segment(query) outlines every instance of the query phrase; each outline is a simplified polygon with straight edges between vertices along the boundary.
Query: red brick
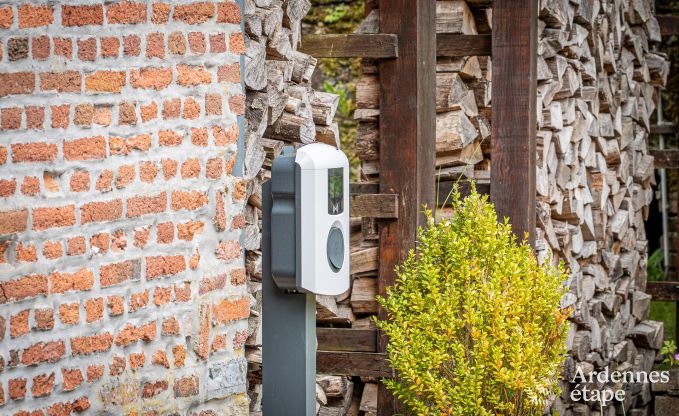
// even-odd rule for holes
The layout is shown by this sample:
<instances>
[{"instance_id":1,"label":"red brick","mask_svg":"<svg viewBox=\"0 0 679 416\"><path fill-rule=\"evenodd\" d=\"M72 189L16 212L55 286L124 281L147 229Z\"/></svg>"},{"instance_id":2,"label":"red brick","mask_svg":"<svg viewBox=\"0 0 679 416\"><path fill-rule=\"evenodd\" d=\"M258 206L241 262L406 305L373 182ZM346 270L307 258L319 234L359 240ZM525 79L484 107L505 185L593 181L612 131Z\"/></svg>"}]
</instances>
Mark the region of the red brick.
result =
<instances>
[{"instance_id":1,"label":"red brick","mask_svg":"<svg viewBox=\"0 0 679 416\"><path fill-rule=\"evenodd\" d=\"M101 173L96 182L95 187L96 190L104 192L112 191L113 172L109 170L105 170L101 172Z\"/></svg>"},{"instance_id":2,"label":"red brick","mask_svg":"<svg viewBox=\"0 0 679 416\"><path fill-rule=\"evenodd\" d=\"M163 100L163 108L162 113L164 119L174 119L179 117L180 113L181 106L181 102L180 98L175 98L171 99Z\"/></svg>"},{"instance_id":3,"label":"red brick","mask_svg":"<svg viewBox=\"0 0 679 416\"><path fill-rule=\"evenodd\" d=\"M228 101L231 112L237 115L243 115L245 111L245 96L241 94L229 97Z\"/></svg>"},{"instance_id":4,"label":"red brick","mask_svg":"<svg viewBox=\"0 0 679 416\"><path fill-rule=\"evenodd\" d=\"M201 165L199 159L195 158L194 159L190 159L186 161L182 164L181 171L181 175L183 179L196 178L200 175Z\"/></svg>"},{"instance_id":5,"label":"red brick","mask_svg":"<svg viewBox=\"0 0 679 416\"><path fill-rule=\"evenodd\" d=\"M208 197L206 193L199 191L174 191L171 195L171 207L173 211L176 211L184 209L189 210L195 210L208 204Z\"/></svg>"},{"instance_id":6,"label":"red brick","mask_svg":"<svg viewBox=\"0 0 679 416\"><path fill-rule=\"evenodd\" d=\"M184 282L183 288L176 284L174 285L175 297L175 302L187 302L191 300L191 287L190 282Z\"/></svg>"},{"instance_id":7,"label":"red brick","mask_svg":"<svg viewBox=\"0 0 679 416\"><path fill-rule=\"evenodd\" d=\"M87 375L87 381L88 383L92 383L98 380L103 376L104 370L104 366L102 365L97 365L93 364L88 366L86 371Z\"/></svg>"},{"instance_id":8,"label":"red brick","mask_svg":"<svg viewBox=\"0 0 679 416\"><path fill-rule=\"evenodd\" d=\"M189 97L184 100L183 118L192 120L196 119L200 116L201 110L200 106L196 100L191 97Z\"/></svg>"},{"instance_id":9,"label":"red brick","mask_svg":"<svg viewBox=\"0 0 679 416\"><path fill-rule=\"evenodd\" d=\"M19 27L21 29L38 27L50 25L54 20L53 11L52 7L47 5L35 6L28 4L24 4L18 8Z\"/></svg>"},{"instance_id":10,"label":"red brick","mask_svg":"<svg viewBox=\"0 0 679 416\"><path fill-rule=\"evenodd\" d=\"M101 52L101 56L105 58L111 58L118 57L120 49L120 40L115 37L104 37L100 39Z\"/></svg>"},{"instance_id":11,"label":"red brick","mask_svg":"<svg viewBox=\"0 0 679 416\"><path fill-rule=\"evenodd\" d=\"M74 204L62 207L56 207L34 208L33 211L33 230L45 230L51 228L63 227L75 225L76 221L75 208Z\"/></svg>"},{"instance_id":12,"label":"red brick","mask_svg":"<svg viewBox=\"0 0 679 416\"><path fill-rule=\"evenodd\" d=\"M90 405L88 397L84 396L77 399L70 403L72 410L78 413L83 412L89 409Z\"/></svg>"},{"instance_id":13,"label":"red brick","mask_svg":"<svg viewBox=\"0 0 679 416\"><path fill-rule=\"evenodd\" d=\"M0 73L0 97L18 94L31 94L35 89L35 74L32 72L15 72L11 73Z\"/></svg>"},{"instance_id":14,"label":"red brick","mask_svg":"<svg viewBox=\"0 0 679 416\"><path fill-rule=\"evenodd\" d=\"M9 61L16 61L28 58L29 45L28 38L10 38L7 42L7 52Z\"/></svg>"},{"instance_id":15,"label":"red brick","mask_svg":"<svg viewBox=\"0 0 679 416\"><path fill-rule=\"evenodd\" d=\"M145 357L144 353L131 353L129 357L130 367L130 369L134 371L138 369L143 367L145 363Z\"/></svg>"},{"instance_id":16,"label":"red brick","mask_svg":"<svg viewBox=\"0 0 679 416\"><path fill-rule=\"evenodd\" d=\"M227 50L226 46L225 35L224 33L219 33L209 36L210 50L211 53L223 53Z\"/></svg>"},{"instance_id":17,"label":"red brick","mask_svg":"<svg viewBox=\"0 0 679 416\"><path fill-rule=\"evenodd\" d=\"M107 5L106 13L108 22L110 24L137 24L145 22L147 18L146 7L145 3L139 2L123 1L121 2Z\"/></svg>"},{"instance_id":18,"label":"red brick","mask_svg":"<svg viewBox=\"0 0 679 416\"><path fill-rule=\"evenodd\" d=\"M73 51L72 40L69 38L60 38L56 37L53 38L54 46L54 54L68 59L72 59Z\"/></svg>"},{"instance_id":19,"label":"red brick","mask_svg":"<svg viewBox=\"0 0 679 416\"><path fill-rule=\"evenodd\" d=\"M107 126L111 125L111 116L112 118L111 110L111 106L94 106L93 122L98 125Z\"/></svg>"},{"instance_id":20,"label":"red brick","mask_svg":"<svg viewBox=\"0 0 679 416\"><path fill-rule=\"evenodd\" d=\"M189 222L177 224L177 235L178 239L185 241L192 241L195 234L202 234L204 227L204 223L200 221L187 221Z\"/></svg>"},{"instance_id":21,"label":"red brick","mask_svg":"<svg viewBox=\"0 0 679 416\"><path fill-rule=\"evenodd\" d=\"M135 179L136 175L135 166L133 165L123 165L118 168L118 172L116 180L116 187L119 189L123 188L129 184Z\"/></svg>"},{"instance_id":22,"label":"red brick","mask_svg":"<svg viewBox=\"0 0 679 416\"><path fill-rule=\"evenodd\" d=\"M222 115L222 98L220 94L207 94L205 97L205 111L207 115Z\"/></svg>"},{"instance_id":23,"label":"red brick","mask_svg":"<svg viewBox=\"0 0 679 416\"><path fill-rule=\"evenodd\" d=\"M216 335L213 339L212 344L210 349L212 353L218 352L221 351L226 351L227 347L227 340L225 335Z\"/></svg>"},{"instance_id":24,"label":"red brick","mask_svg":"<svg viewBox=\"0 0 679 416\"><path fill-rule=\"evenodd\" d=\"M111 244L113 252L121 252L125 250L127 246L127 237L123 229L119 229L114 232L111 237Z\"/></svg>"},{"instance_id":25,"label":"red brick","mask_svg":"<svg viewBox=\"0 0 679 416\"><path fill-rule=\"evenodd\" d=\"M85 253L86 248L85 243L86 245L85 239L82 235L78 237L72 237L67 240L67 255L72 256L81 255Z\"/></svg>"},{"instance_id":26,"label":"red brick","mask_svg":"<svg viewBox=\"0 0 679 416\"><path fill-rule=\"evenodd\" d=\"M47 36L40 36L32 38L31 43L32 57L36 60L45 60L49 58L50 52L50 38Z\"/></svg>"},{"instance_id":27,"label":"red brick","mask_svg":"<svg viewBox=\"0 0 679 416\"><path fill-rule=\"evenodd\" d=\"M218 81L223 82L240 83L240 64L238 63L227 65L223 65L218 67Z\"/></svg>"},{"instance_id":28,"label":"red brick","mask_svg":"<svg viewBox=\"0 0 679 416\"><path fill-rule=\"evenodd\" d=\"M44 170L43 175L43 180L44 188L46 192L54 193L60 191L60 186L58 181L59 177L58 174L51 173Z\"/></svg>"},{"instance_id":29,"label":"red brick","mask_svg":"<svg viewBox=\"0 0 679 416\"><path fill-rule=\"evenodd\" d=\"M204 54L206 51L206 47L205 38L203 33L197 32L190 32L188 35L189 46L192 53L197 54Z\"/></svg>"},{"instance_id":30,"label":"red brick","mask_svg":"<svg viewBox=\"0 0 679 416\"><path fill-rule=\"evenodd\" d=\"M164 177L165 181L170 179L176 175L177 171L178 162L176 160L168 159L163 159L162 161L162 165Z\"/></svg>"},{"instance_id":31,"label":"red brick","mask_svg":"<svg viewBox=\"0 0 679 416\"><path fill-rule=\"evenodd\" d=\"M66 353L64 341L52 341L47 343L43 342L37 343L23 350L21 357L21 363L28 366L35 365L45 362L52 363L56 362Z\"/></svg>"},{"instance_id":32,"label":"red brick","mask_svg":"<svg viewBox=\"0 0 679 416\"><path fill-rule=\"evenodd\" d=\"M79 307L79 303L64 303L59 305L59 315L61 322L67 325L72 325L80 323Z\"/></svg>"},{"instance_id":33,"label":"red brick","mask_svg":"<svg viewBox=\"0 0 679 416\"><path fill-rule=\"evenodd\" d=\"M183 86L193 86L211 83L212 77L209 71L203 66L199 66L177 65L177 69L178 73L177 78L177 84Z\"/></svg>"},{"instance_id":34,"label":"red brick","mask_svg":"<svg viewBox=\"0 0 679 416\"><path fill-rule=\"evenodd\" d=\"M26 389L27 380L24 378L19 378L15 379L10 379L8 382L8 390L10 399L15 400L20 400L25 397L27 388Z\"/></svg>"},{"instance_id":35,"label":"red brick","mask_svg":"<svg viewBox=\"0 0 679 416\"><path fill-rule=\"evenodd\" d=\"M156 227L157 242L161 244L168 244L172 242L174 238L174 224L171 222L158 223Z\"/></svg>"},{"instance_id":36,"label":"red brick","mask_svg":"<svg viewBox=\"0 0 679 416\"><path fill-rule=\"evenodd\" d=\"M246 319L249 315L250 302L248 298L244 297L234 301L224 299L218 303L213 304L212 310L213 320L218 323L225 324L235 320Z\"/></svg>"},{"instance_id":37,"label":"red brick","mask_svg":"<svg viewBox=\"0 0 679 416\"><path fill-rule=\"evenodd\" d=\"M40 142L35 142L33 143L14 143L11 145L12 149L12 160L14 163L29 162L46 162L55 160L57 156L57 145L55 144Z\"/></svg>"},{"instance_id":38,"label":"red brick","mask_svg":"<svg viewBox=\"0 0 679 416\"><path fill-rule=\"evenodd\" d=\"M193 145L198 146L203 146L203 147L208 145L208 133L207 128L202 127L200 128L191 128L191 141Z\"/></svg>"},{"instance_id":39,"label":"red brick","mask_svg":"<svg viewBox=\"0 0 679 416\"><path fill-rule=\"evenodd\" d=\"M174 394L177 398L193 396L199 393L199 377L194 375L176 379L174 383Z\"/></svg>"},{"instance_id":40,"label":"red brick","mask_svg":"<svg viewBox=\"0 0 679 416\"><path fill-rule=\"evenodd\" d=\"M7 147L0 145L0 165L2 165L6 163L8 154Z\"/></svg>"},{"instance_id":41,"label":"red brick","mask_svg":"<svg viewBox=\"0 0 679 416\"><path fill-rule=\"evenodd\" d=\"M150 298L150 291L147 289L146 291L138 293L134 293L130 295L129 306L128 312L133 313L147 306Z\"/></svg>"},{"instance_id":42,"label":"red brick","mask_svg":"<svg viewBox=\"0 0 679 416\"><path fill-rule=\"evenodd\" d=\"M28 210L24 209L22 210L16 210L12 211L0 212L0 234L10 234L25 231L27 228Z\"/></svg>"},{"instance_id":43,"label":"red brick","mask_svg":"<svg viewBox=\"0 0 679 416\"><path fill-rule=\"evenodd\" d=\"M109 233L104 232L93 235L90 239L90 246L93 254L100 253L105 253L109 248Z\"/></svg>"},{"instance_id":44,"label":"red brick","mask_svg":"<svg viewBox=\"0 0 679 416\"><path fill-rule=\"evenodd\" d=\"M52 128L68 128L69 124L70 112L70 106L66 104L66 105L51 106L51 112Z\"/></svg>"},{"instance_id":45,"label":"red brick","mask_svg":"<svg viewBox=\"0 0 679 416\"><path fill-rule=\"evenodd\" d=\"M111 155L128 155L132 150L148 151L151 146L151 136L147 134L140 134L126 138L111 136L109 139L109 144Z\"/></svg>"},{"instance_id":46,"label":"red brick","mask_svg":"<svg viewBox=\"0 0 679 416\"><path fill-rule=\"evenodd\" d=\"M222 160L219 158L212 158L207 161L206 172L206 178L214 180L221 178L223 170L222 169Z\"/></svg>"},{"instance_id":47,"label":"red brick","mask_svg":"<svg viewBox=\"0 0 679 416\"><path fill-rule=\"evenodd\" d=\"M16 190L17 185L15 177L11 179L0 179L0 197L7 198L5 197L13 196Z\"/></svg>"},{"instance_id":48,"label":"red brick","mask_svg":"<svg viewBox=\"0 0 679 416\"><path fill-rule=\"evenodd\" d=\"M148 242L150 235L150 227L143 227L141 228L136 228L134 231L134 246L139 248L143 248Z\"/></svg>"},{"instance_id":49,"label":"red brick","mask_svg":"<svg viewBox=\"0 0 679 416\"><path fill-rule=\"evenodd\" d=\"M247 277L245 269L241 268L237 268L239 269L235 269L230 272L230 281L232 285L237 286L243 285L247 282Z\"/></svg>"},{"instance_id":50,"label":"red brick","mask_svg":"<svg viewBox=\"0 0 679 416\"><path fill-rule=\"evenodd\" d=\"M85 171L76 171L71 175L70 180L70 190L73 192L82 192L89 191L90 185L90 177L89 172Z\"/></svg>"},{"instance_id":51,"label":"red brick","mask_svg":"<svg viewBox=\"0 0 679 416\"><path fill-rule=\"evenodd\" d=\"M141 117L143 124L154 119L158 117L158 106L154 101L149 104L145 105L141 105Z\"/></svg>"},{"instance_id":52,"label":"red brick","mask_svg":"<svg viewBox=\"0 0 679 416\"><path fill-rule=\"evenodd\" d=\"M155 396L167 390L168 388L168 384L167 380L161 380L154 382L144 382L142 388L142 398L150 398Z\"/></svg>"},{"instance_id":53,"label":"red brick","mask_svg":"<svg viewBox=\"0 0 679 416\"><path fill-rule=\"evenodd\" d=\"M149 58L161 58L161 59L165 57L164 44L164 35L161 33L151 33L146 36L146 57Z\"/></svg>"},{"instance_id":54,"label":"red brick","mask_svg":"<svg viewBox=\"0 0 679 416\"><path fill-rule=\"evenodd\" d=\"M20 242L16 247L16 262L37 262L37 252L35 244L28 244L25 246Z\"/></svg>"},{"instance_id":55,"label":"red brick","mask_svg":"<svg viewBox=\"0 0 679 416\"><path fill-rule=\"evenodd\" d=\"M184 55L186 51L186 41L184 35L181 31L176 31L171 33L168 37L168 49L170 53L178 55Z\"/></svg>"},{"instance_id":56,"label":"red brick","mask_svg":"<svg viewBox=\"0 0 679 416\"><path fill-rule=\"evenodd\" d=\"M10 336L14 338L30 333L29 324L29 318L30 310L26 309L10 317Z\"/></svg>"},{"instance_id":57,"label":"red brick","mask_svg":"<svg viewBox=\"0 0 679 416\"><path fill-rule=\"evenodd\" d=\"M164 366L165 368L169 368L170 366L167 356L166 352L163 350L157 350L152 357L152 364L157 365Z\"/></svg>"},{"instance_id":58,"label":"red brick","mask_svg":"<svg viewBox=\"0 0 679 416\"><path fill-rule=\"evenodd\" d=\"M153 341L156 337L157 333L157 328L155 320L137 327L128 323L120 330L115 339L115 344L118 346L126 347L133 343L140 341L149 342Z\"/></svg>"},{"instance_id":59,"label":"red brick","mask_svg":"<svg viewBox=\"0 0 679 416\"><path fill-rule=\"evenodd\" d=\"M47 375L45 374L34 377L32 382L32 386L31 390L33 397L40 397L49 395L52 391L54 386L54 373Z\"/></svg>"},{"instance_id":60,"label":"red brick","mask_svg":"<svg viewBox=\"0 0 679 416\"><path fill-rule=\"evenodd\" d=\"M226 285L226 274L221 274L216 276L203 278L200 282L199 291L199 295L203 295L203 294L218 290L224 289Z\"/></svg>"},{"instance_id":61,"label":"red brick","mask_svg":"<svg viewBox=\"0 0 679 416\"><path fill-rule=\"evenodd\" d=\"M60 293L64 293L68 291L84 291L92 289L94 281L94 276L92 272L84 268L76 272L72 273L64 273L54 272L50 275L51 285L51 294Z\"/></svg>"},{"instance_id":62,"label":"red brick","mask_svg":"<svg viewBox=\"0 0 679 416\"><path fill-rule=\"evenodd\" d=\"M177 274L186 270L186 263L183 255L176 255L172 256L162 256L146 257L146 277L148 281L162 276L167 276Z\"/></svg>"},{"instance_id":63,"label":"red brick","mask_svg":"<svg viewBox=\"0 0 679 416\"><path fill-rule=\"evenodd\" d=\"M71 350L73 356L91 354L91 353L104 352L110 350L113 340L113 336L107 332L97 335L77 337L71 338Z\"/></svg>"},{"instance_id":64,"label":"red brick","mask_svg":"<svg viewBox=\"0 0 679 416\"><path fill-rule=\"evenodd\" d=\"M170 5L166 3L154 3L152 6L152 13L153 11L152 19L153 24L162 24L167 23L169 19L170 9Z\"/></svg>"},{"instance_id":65,"label":"red brick","mask_svg":"<svg viewBox=\"0 0 679 416\"><path fill-rule=\"evenodd\" d=\"M77 40L78 54L78 58L82 61L94 61L97 56L97 42L96 38L92 37L93 38L81 39Z\"/></svg>"},{"instance_id":66,"label":"red brick","mask_svg":"<svg viewBox=\"0 0 679 416\"><path fill-rule=\"evenodd\" d=\"M149 67L138 70L132 70L130 73L130 79L131 85L135 88L160 90L169 86L172 82L173 73L172 72L172 68L163 68Z\"/></svg>"},{"instance_id":67,"label":"red brick","mask_svg":"<svg viewBox=\"0 0 679 416\"><path fill-rule=\"evenodd\" d=\"M63 72L48 72L40 73L40 77L41 91L73 92L77 93L81 92L82 77L80 73L76 71L65 71Z\"/></svg>"},{"instance_id":68,"label":"red brick","mask_svg":"<svg viewBox=\"0 0 679 416\"><path fill-rule=\"evenodd\" d=\"M190 269L194 270L198 267L200 260L200 253L198 249L199 248L195 248L194 253L190 256L189 261L189 265Z\"/></svg>"},{"instance_id":69,"label":"red brick","mask_svg":"<svg viewBox=\"0 0 679 416\"><path fill-rule=\"evenodd\" d=\"M174 365L175 368L179 368L184 366L185 361L186 357L186 348L182 345L175 345L172 349Z\"/></svg>"},{"instance_id":70,"label":"red brick","mask_svg":"<svg viewBox=\"0 0 679 416\"><path fill-rule=\"evenodd\" d=\"M62 387L64 391L72 391L79 387L84 382L83 375L81 370L77 368L73 369L61 368L63 382L62 383Z\"/></svg>"},{"instance_id":71,"label":"red brick","mask_svg":"<svg viewBox=\"0 0 679 416\"><path fill-rule=\"evenodd\" d=\"M198 24L206 22L209 19L215 15L215 6L213 3L205 2L197 2L189 4L175 6L173 16L174 20L178 20L190 24Z\"/></svg>"},{"instance_id":72,"label":"red brick","mask_svg":"<svg viewBox=\"0 0 679 416\"><path fill-rule=\"evenodd\" d=\"M123 38L123 51L125 56L139 56L141 52L141 38L136 35L128 35Z\"/></svg>"},{"instance_id":73,"label":"red brick","mask_svg":"<svg viewBox=\"0 0 679 416\"><path fill-rule=\"evenodd\" d=\"M184 138L184 134L182 133L170 130L163 130L158 132L159 144L162 146L166 146L173 147L177 146L181 144Z\"/></svg>"},{"instance_id":74,"label":"red brick","mask_svg":"<svg viewBox=\"0 0 679 416\"><path fill-rule=\"evenodd\" d=\"M124 101L119 104L119 125L137 125L136 103L127 101Z\"/></svg>"},{"instance_id":75,"label":"red brick","mask_svg":"<svg viewBox=\"0 0 679 416\"><path fill-rule=\"evenodd\" d=\"M62 16L62 22L63 26L76 26L99 25L103 25L103 9L102 5L83 5L69 6L63 5L61 14Z\"/></svg>"},{"instance_id":76,"label":"red brick","mask_svg":"<svg viewBox=\"0 0 679 416\"><path fill-rule=\"evenodd\" d=\"M100 280L102 288L113 286L129 280L138 280L140 277L140 266L141 268L140 260L129 260L124 262L105 265L102 265L100 269Z\"/></svg>"},{"instance_id":77,"label":"red brick","mask_svg":"<svg viewBox=\"0 0 679 416\"><path fill-rule=\"evenodd\" d=\"M7 254L7 249L8 249L10 245L10 241L2 241L4 242L0 242L0 264L4 264L8 263ZM4 318L0 318L0 340L1 342L4 336Z\"/></svg>"},{"instance_id":78,"label":"red brick","mask_svg":"<svg viewBox=\"0 0 679 416\"><path fill-rule=\"evenodd\" d=\"M54 316L53 309L47 308L42 309L36 309L34 313L35 329L43 331L53 329L54 325Z\"/></svg>"},{"instance_id":79,"label":"red brick","mask_svg":"<svg viewBox=\"0 0 679 416\"><path fill-rule=\"evenodd\" d=\"M45 107L29 106L25 108L26 114L26 129L36 129L41 130L43 129L45 114Z\"/></svg>"},{"instance_id":80,"label":"red brick","mask_svg":"<svg viewBox=\"0 0 679 416\"><path fill-rule=\"evenodd\" d=\"M147 161L140 164L140 178L143 182L148 183L152 183L156 177L159 171L158 165L153 162Z\"/></svg>"},{"instance_id":81,"label":"red brick","mask_svg":"<svg viewBox=\"0 0 679 416\"><path fill-rule=\"evenodd\" d=\"M217 258L223 260L227 261L231 261L236 259L240 257L241 253L241 248L239 242L235 240L231 240L233 241L228 241L219 243L215 252Z\"/></svg>"},{"instance_id":82,"label":"red brick","mask_svg":"<svg viewBox=\"0 0 679 416\"><path fill-rule=\"evenodd\" d=\"M59 258L63 256L63 247L61 241L52 242L54 241L45 241L43 244L43 256L48 259L54 260Z\"/></svg>"},{"instance_id":83,"label":"red brick","mask_svg":"<svg viewBox=\"0 0 679 416\"><path fill-rule=\"evenodd\" d=\"M14 14L11 6L4 7L0 7L0 28L7 29L11 28L13 21Z\"/></svg>"},{"instance_id":84,"label":"red brick","mask_svg":"<svg viewBox=\"0 0 679 416\"><path fill-rule=\"evenodd\" d=\"M155 305L158 306L169 304L171 299L172 287L155 287L154 290L153 300Z\"/></svg>"},{"instance_id":85,"label":"red brick","mask_svg":"<svg viewBox=\"0 0 679 416\"><path fill-rule=\"evenodd\" d=\"M235 184L233 192L233 199L236 201L241 201L245 198L247 186L247 182L243 180L240 180Z\"/></svg>"},{"instance_id":86,"label":"red brick","mask_svg":"<svg viewBox=\"0 0 679 416\"><path fill-rule=\"evenodd\" d=\"M245 43L243 33L239 32L230 34L229 41L229 49L231 53L236 54L241 54L245 52Z\"/></svg>"},{"instance_id":87,"label":"red brick","mask_svg":"<svg viewBox=\"0 0 679 416\"><path fill-rule=\"evenodd\" d=\"M232 1L226 1L218 4L217 20L218 23L223 23L240 24L241 20L241 11L240 6L236 3Z\"/></svg>"},{"instance_id":88,"label":"red brick","mask_svg":"<svg viewBox=\"0 0 679 416\"><path fill-rule=\"evenodd\" d=\"M164 212L167 208L167 195L164 191L156 196L141 196L129 198L127 201L127 214L128 218L132 218L147 214Z\"/></svg>"},{"instance_id":89,"label":"red brick","mask_svg":"<svg viewBox=\"0 0 679 416\"><path fill-rule=\"evenodd\" d=\"M75 111L74 119L73 121L75 125L87 127L91 126L93 117L94 109L93 104L80 104L76 106Z\"/></svg>"},{"instance_id":90,"label":"red brick","mask_svg":"<svg viewBox=\"0 0 679 416\"><path fill-rule=\"evenodd\" d=\"M102 159L107 156L107 146L105 137L101 136L94 136L77 139L64 141L63 148L64 158L67 160L93 160Z\"/></svg>"},{"instance_id":91,"label":"red brick","mask_svg":"<svg viewBox=\"0 0 679 416\"><path fill-rule=\"evenodd\" d=\"M124 298L120 296L115 296L113 295L108 297L107 301L109 310L109 314L112 316L118 316L124 313Z\"/></svg>"},{"instance_id":92,"label":"red brick","mask_svg":"<svg viewBox=\"0 0 679 416\"><path fill-rule=\"evenodd\" d=\"M225 146L229 144L236 143L239 135L238 126L235 124L225 131L221 126L216 125L212 127L212 131L214 140L216 146Z\"/></svg>"},{"instance_id":93,"label":"red brick","mask_svg":"<svg viewBox=\"0 0 679 416\"><path fill-rule=\"evenodd\" d=\"M85 80L85 88L87 92L102 93L120 93L126 82L126 73L123 71L118 71L100 70L102 71L97 71L88 75Z\"/></svg>"},{"instance_id":94,"label":"red brick","mask_svg":"<svg viewBox=\"0 0 679 416\"><path fill-rule=\"evenodd\" d=\"M104 310L103 298L94 298L92 299L87 299L84 304L86 315L86 322L91 323L103 319L103 308Z\"/></svg>"}]
</instances>

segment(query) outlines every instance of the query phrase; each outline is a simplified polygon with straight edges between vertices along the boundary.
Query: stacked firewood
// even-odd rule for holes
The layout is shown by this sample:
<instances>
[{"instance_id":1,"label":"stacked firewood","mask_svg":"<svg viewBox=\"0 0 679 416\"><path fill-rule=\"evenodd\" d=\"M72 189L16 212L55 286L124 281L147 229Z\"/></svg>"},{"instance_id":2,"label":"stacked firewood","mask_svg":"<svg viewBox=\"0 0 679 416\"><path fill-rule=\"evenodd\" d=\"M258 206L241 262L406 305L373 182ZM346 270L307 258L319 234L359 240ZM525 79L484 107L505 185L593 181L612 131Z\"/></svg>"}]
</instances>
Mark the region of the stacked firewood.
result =
<instances>
[{"instance_id":1,"label":"stacked firewood","mask_svg":"<svg viewBox=\"0 0 679 416\"><path fill-rule=\"evenodd\" d=\"M649 120L656 107L659 90L666 82L669 66L663 56L653 52L653 46L660 41L659 26L651 11L652 0L580 1L542 0L540 9L537 73L538 82L537 187L537 247L540 258L564 262L570 271L567 281L570 291L562 298L562 306L573 308L568 345L569 353L561 383L564 394L553 405L560 414L616 414L612 408L601 411L595 402L573 404L569 398L572 389L603 387L570 383L578 367L587 373L604 369L626 371L649 371L662 342L662 324L648 320L650 296L644 293L648 243L644 227L653 193L653 157L648 154ZM624 403L626 414L650 414L650 384L624 386L627 390Z\"/></svg>"},{"instance_id":2,"label":"stacked firewood","mask_svg":"<svg viewBox=\"0 0 679 416\"><path fill-rule=\"evenodd\" d=\"M245 0L244 7L245 30L247 37L247 47L244 60L243 79L247 90L246 99L246 113L247 129L244 134L244 176L249 180L247 189L248 201L245 212L246 224L243 241L246 252L246 265L252 297L249 324L249 337L246 343L246 355L249 365L249 384L250 408L253 413L261 412L261 365L262 361L261 310L261 183L270 178L270 170L273 159L282 153L284 145L298 146L318 141L336 145L339 141L339 129L333 120L339 101L338 95L315 91L311 88L310 80L316 65L316 58L297 51L301 38L301 21L311 7L309 0ZM325 391L326 402L341 393L351 397L350 389L344 383L341 388L335 385L340 381L323 379L319 384L336 390Z\"/></svg>"},{"instance_id":3,"label":"stacked firewood","mask_svg":"<svg viewBox=\"0 0 679 416\"><path fill-rule=\"evenodd\" d=\"M488 184L490 177L490 143L491 57L468 56L451 58L438 57L436 69L436 173L441 182L456 180L461 177L466 180L474 179L479 184ZM357 152L362 161L362 172L367 180L377 180L379 173L379 77L377 63L364 61L361 77L357 87L357 108L355 118L358 122L358 135ZM462 0L444 0L436 2L436 34L461 34L472 35L491 32L491 8L471 8ZM373 10L359 30L362 33L377 33L379 29L378 10ZM486 7L488 2L474 2Z\"/></svg>"}]
</instances>

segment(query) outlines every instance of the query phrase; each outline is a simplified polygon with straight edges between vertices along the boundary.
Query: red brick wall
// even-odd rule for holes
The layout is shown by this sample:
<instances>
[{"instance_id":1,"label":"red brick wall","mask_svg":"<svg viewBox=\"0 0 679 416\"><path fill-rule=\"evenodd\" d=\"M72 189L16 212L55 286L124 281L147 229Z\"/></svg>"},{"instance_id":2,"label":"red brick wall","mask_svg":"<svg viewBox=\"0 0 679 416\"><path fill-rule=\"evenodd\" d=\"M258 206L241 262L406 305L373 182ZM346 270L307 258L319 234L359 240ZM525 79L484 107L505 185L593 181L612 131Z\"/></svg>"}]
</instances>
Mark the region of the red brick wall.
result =
<instances>
[{"instance_id":1,"label":"red brick wall","mask_svg":"<svg viewBox=\"0 0 679 416\"><path fill-rule=\"evenodd\" d=\"M250 305L240 244L245 184L239 177L238 128L244 102L240 80L240 55L244 50L240 6L232 1L119 2L87 1L14 2L0 4L0 366L0 414L63 414L106 411L112 414L202 414L247 413L243 347Z\"/></svg>"}]
</instances>

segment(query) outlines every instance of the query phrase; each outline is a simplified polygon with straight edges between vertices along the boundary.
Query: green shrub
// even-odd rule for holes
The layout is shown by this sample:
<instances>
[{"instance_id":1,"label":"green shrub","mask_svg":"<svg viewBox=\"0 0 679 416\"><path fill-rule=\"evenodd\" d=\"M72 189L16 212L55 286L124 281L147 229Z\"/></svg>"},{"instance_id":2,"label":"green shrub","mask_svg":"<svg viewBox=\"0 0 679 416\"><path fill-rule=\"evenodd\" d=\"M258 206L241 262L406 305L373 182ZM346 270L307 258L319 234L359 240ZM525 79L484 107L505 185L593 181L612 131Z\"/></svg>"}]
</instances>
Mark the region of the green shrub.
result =
<instances>
[{"instance_id":1,"label":"green shrub","mask_svg":"<svg viewBox=\"0 0 679 416\"><path fill-rule=\"evenodd\" d=\"M387 387L413 413L419 415L540 415L551 397L558 393L557 379L566 352L567 318L570 312L560 309L559 301L565 290L562 286L563 267L539 266L529 245L517 243L508 222L497 223L495 208L474 190L462 201L457 194L453 195L454 217L437 223L428 211L428 225L418 232L418 255L411 251L405 263L397 269L397 281L379 301L387 313L388 321L378 321L378 326L389 336L388 353L390 361L399 378L385 381Z\"/></svg>"}]
</instances>

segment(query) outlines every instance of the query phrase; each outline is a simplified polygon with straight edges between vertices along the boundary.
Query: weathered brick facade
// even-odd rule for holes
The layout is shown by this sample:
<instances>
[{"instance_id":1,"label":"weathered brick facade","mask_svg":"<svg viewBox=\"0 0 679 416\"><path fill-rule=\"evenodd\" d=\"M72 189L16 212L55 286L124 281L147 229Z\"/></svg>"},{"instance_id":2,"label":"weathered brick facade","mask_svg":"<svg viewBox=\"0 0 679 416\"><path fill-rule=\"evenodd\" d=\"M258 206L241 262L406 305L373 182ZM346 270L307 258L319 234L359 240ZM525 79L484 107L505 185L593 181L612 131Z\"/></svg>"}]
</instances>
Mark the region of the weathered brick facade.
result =
<instances>
[{"instance_id":1,"label":"weathered brick facade","mask_svg":"<svg viewBox=\"0 0 679 416\"><path fill-rule=\"evenodd\" d=\"M247 414L244 348L250 304L240 243L245 191L238 145L244 98L240 80L240 55L244 49L240 6L233 1L175 2L84 1L16 1L0 3L0 350L0 415L59 415L80 412L118 414Z\"/></svg>"}]
</instances>

